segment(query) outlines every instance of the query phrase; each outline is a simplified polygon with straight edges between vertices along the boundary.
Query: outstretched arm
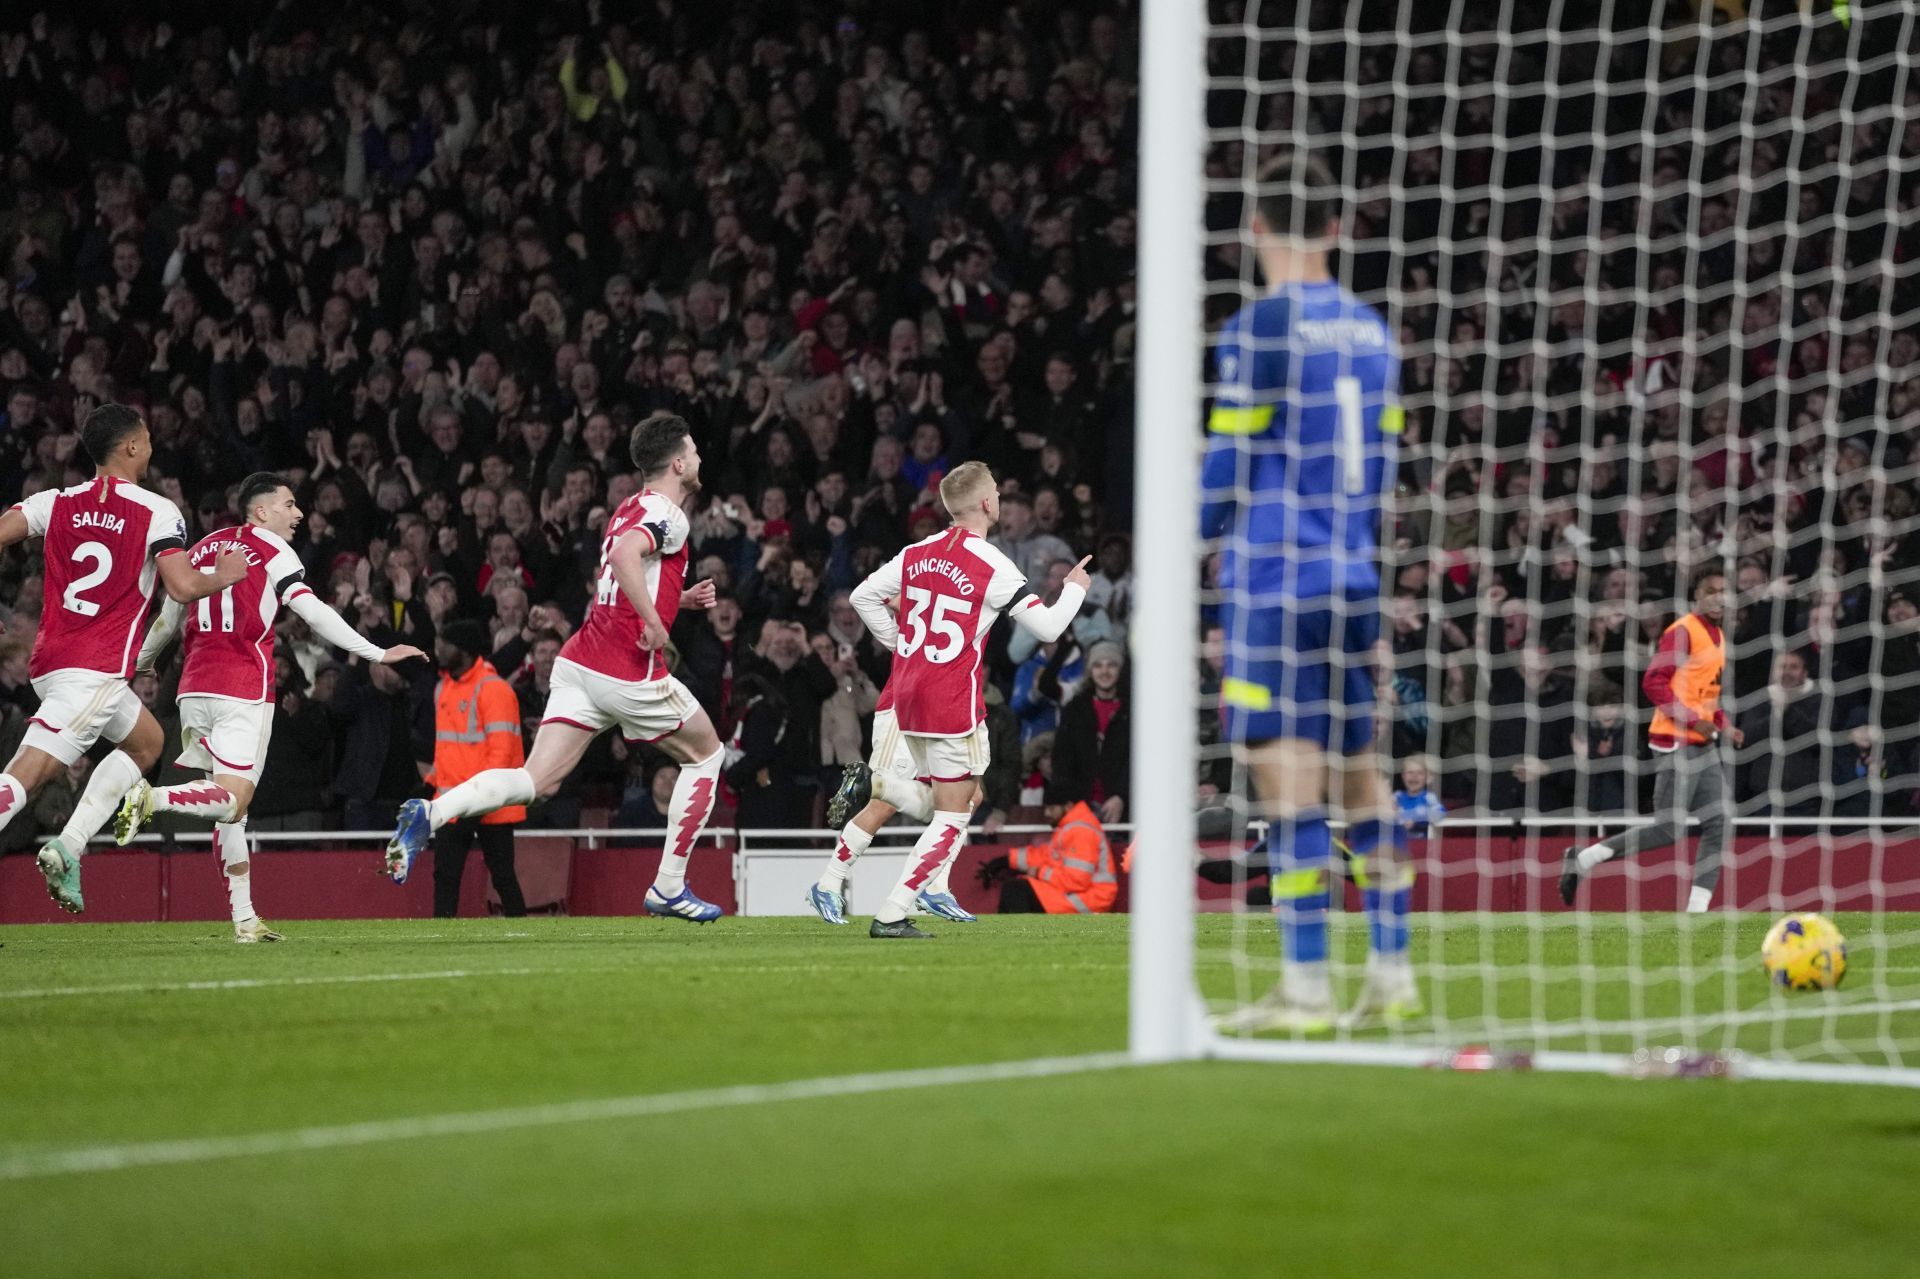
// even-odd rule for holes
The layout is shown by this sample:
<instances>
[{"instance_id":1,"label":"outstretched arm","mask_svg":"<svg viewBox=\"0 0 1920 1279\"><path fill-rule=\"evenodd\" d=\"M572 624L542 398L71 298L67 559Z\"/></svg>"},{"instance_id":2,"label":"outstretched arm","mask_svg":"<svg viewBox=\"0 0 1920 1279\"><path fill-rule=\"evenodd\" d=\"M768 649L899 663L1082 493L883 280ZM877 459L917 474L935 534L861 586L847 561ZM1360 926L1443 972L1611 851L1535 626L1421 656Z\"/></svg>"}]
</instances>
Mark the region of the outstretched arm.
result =
<instances>
[{"instance_id":1,"label":"outstretched arm","mask_svg":"<svg viewBox=\"0 0 1920 1279\"><path fill-rule=\"evenodd\" d=\"M161 584L170 599L182 603L193 602L219 592L241 581L248 571L248 562L244 552L229 549L217 557L214 572L204 573L195 569L185 552L162 553L155 561Z\"/></svg>"},{"instance_id":2,"label":"outstretched arm","mask_svg":"<svg viewBox=\"0 0 1920 1279\"><path fill-rule=\"evenodd\" d=\"M327 643L373 663L387 663L390 654L400 654L392 660L400 660L406 656L425 655L410 646L396 646L392 649L383 649L363 637L336 612L309 589L300 588L287 599L288 609L307 624L314 634Z\"/></svg>"},{"instance_id":3,"label":"outstretched arm","mask_svg":"<svg viewBox=\"0 0 1920 1279\"><path fill-rule=\"evenodd\" d=\"M1023 601L1017 599L1008 614L1014 622L1044 643L1057 639L1070 625L1085 597L1086 588L1090 581L1086 568L1091 556L1085 557L1069 572L1054 604L1042 605L1034 595Z\"/></svg>"},{"instance_id":4,"label":"outstretched arm","mask_svg":"<svg viewBox=\"0 0 1920 1279\"><path fill-rule=\"evenodd\" d=\"M27 539L31 534L28 520L24 512L17 506L0 513L0 550Z\"/></svg>"}]
</instances>

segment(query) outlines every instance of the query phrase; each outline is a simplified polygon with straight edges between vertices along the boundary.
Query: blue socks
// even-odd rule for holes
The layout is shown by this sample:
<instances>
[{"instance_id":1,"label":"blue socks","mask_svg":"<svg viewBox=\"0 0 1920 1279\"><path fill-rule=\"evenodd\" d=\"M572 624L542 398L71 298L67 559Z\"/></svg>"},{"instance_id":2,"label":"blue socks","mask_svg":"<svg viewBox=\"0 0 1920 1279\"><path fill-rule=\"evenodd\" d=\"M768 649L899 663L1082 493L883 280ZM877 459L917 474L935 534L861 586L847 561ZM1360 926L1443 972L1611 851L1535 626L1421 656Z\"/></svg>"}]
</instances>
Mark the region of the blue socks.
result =
<instances>
[{"instance_id":1,"label":"blue socks","mask_svg":"<svg viewBox=\"0 0 1920 1279\"><path fill-rule=\"evenodd\" d=\"M1283 957L1289 964L1325 962L1328 954L1329 868L1332 851L1331 835L1323 809L1312 809L1296 818L1278 821L1269 846L1274 858L1272 897L1281 935Z\"/></svg>"},{"instance_id":2,"label":"blue socks","mask_svg":"<svg viewBox=\"0 0 1920 1279\"><path fill-rule=\"evenodd\" d=\"M1371 952L1386 959L1406 955L1410 942L1409 918L1414 871L1404 858L1407 841L1407 829L1396 822L1366 820L1354 823L1349 832L1349 846L1356 861L1376 852L1384 839L1390 840L1395 856L1382 876L1364 872L1360 878L1364 908L1369 922L1369 943Z\"/></svg>"}]
</instances>

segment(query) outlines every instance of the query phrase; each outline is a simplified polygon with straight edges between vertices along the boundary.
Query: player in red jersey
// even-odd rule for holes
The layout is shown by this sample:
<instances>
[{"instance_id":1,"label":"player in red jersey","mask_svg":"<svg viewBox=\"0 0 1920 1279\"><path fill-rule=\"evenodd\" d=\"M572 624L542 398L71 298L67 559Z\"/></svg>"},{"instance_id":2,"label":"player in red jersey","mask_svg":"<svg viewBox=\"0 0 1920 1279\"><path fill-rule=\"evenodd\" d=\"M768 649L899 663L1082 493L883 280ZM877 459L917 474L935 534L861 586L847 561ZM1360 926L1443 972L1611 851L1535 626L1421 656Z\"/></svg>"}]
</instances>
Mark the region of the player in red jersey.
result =
<instances>
[{"instance_id":1,"label":"player in red jersey","mask_svg":"<svg viewBox=\"0 0 1920 1279\"><path fill-rule=\"evenodd\" d=\"M725 754L708 715L668 669L667 634L680 608L705 609L715 600L711 581L683 591L689 527L682 503L699 489L700 455L683 418L659 411L634 426L630 454L645 487L620 505L607 522L593 602L583 627L564 644L554 666L547 709L523 768L486 770L431 801L407 800L387 852L387 865L396 882L405 882L413 861L440 825L553 795L600 732L617 726L629 741L654 743L682 766L667 812L668 839L658 874L643 903L647 913L704 923L720 916L720 908L697 897L684 884L688 857L713 808Z\"/></svg>"},{"instance_id":2,"label":"player in red jersey","mask_svg":"<svg viewBox=\"0 0 1920 1279\"><path fill-rule=\"evenodd\" d=\"M383 649L362 637L304 582L304 567L288 542L303 519L288 479L264 471L246 478L238 495L244 523L212 532L190 551L188 561L202 572L224 552L239 551L248 567L245 578L190 608L168 602L141 647L136 669L151 670L158 657L184 628L185 662L179 686L182 750L178 764L210 774L209 780L159 789L141 779L124 798L115 819L115 837L125 846L157 812L188 814L214 823L214 846L223 863L237 943L271 942L283 939L256 916L251 897L250 861L245 816L263 769L273 720L274 624L283 608L302 619L320 639L369 662L391 664L426 655L409 644Z\"/></svg>"},{"instance_id":3,"label":"player in red jersey","mask_svg":"<svg viewBox=\"0 0 1920 1279\"><path fill-rule=\"evenodd\" d=\"M846 765L840 785L827 807L827 826L842 831L819 880L808 889L807 902L826 924L846 925L848 885L855 866L879 832L899 812L921 822L931 821L934 812L931 786L925 778L915 776L913 758L896 726L893 709L894 675L892 671L877 700L872 726L872 746L869 760ZM916 909L958 923L976 923L978 918L961 905L948 884L952 862L948 862L924 885L915 900Z\"/></svg>"},{"instance_id":4,"label":"player in red jersey","mask_svg":"<svg viewBox=\"0 0 1920 1279\"><path fill-rule=\"evenodd\" d=\"M40 703L17 753L0 776L0 827L4 827L46 781L78 760L102 737L120 747L97 763L65 829L42 847L37 860L54 901L72 914L83 911L79 858L123 796L158 758L163 744L161 728L130 688L138 646L153 610L156 585L175 601L193 602L237 583L247 570L244 557L235 551L217 557L209 574L196 571L185 558L185 522L174 503L139 487L153 455L147 425L135 409L107 403L92 411L82 429L82 443L98 468L94 479L68 489L39 491L0 515L0 549L35 535L44 539L44 605L30 660L30 679Z\"/></svg>"},{"instance_id":5,"label":"player in red jersey","mask_svg":"<svg viewBox=\"0 0 1920 1279\"><path fill-rule=\"evenodd\" d=\"M906 548L853 591L852 602L871 632L895 653L892 677L894 727L909 754L912 778L930 778L933 815L892 892L870 927L870 936L885 938L927 937L906 918L927 886L938 882L964 843L980 777L988 761L983 665L985 638L1002 611L1045 643L1057 638L1074 618L1090 580L1084 557L1069 573L1055 605L1045 606L1028 588L1023 573L984 536L999 520L999 488L985 463L966 462L942 479L939 493L954 522L951 528ZM898 746L875 744L876 758L889 759Z\"/></svg>"}]
</instances>

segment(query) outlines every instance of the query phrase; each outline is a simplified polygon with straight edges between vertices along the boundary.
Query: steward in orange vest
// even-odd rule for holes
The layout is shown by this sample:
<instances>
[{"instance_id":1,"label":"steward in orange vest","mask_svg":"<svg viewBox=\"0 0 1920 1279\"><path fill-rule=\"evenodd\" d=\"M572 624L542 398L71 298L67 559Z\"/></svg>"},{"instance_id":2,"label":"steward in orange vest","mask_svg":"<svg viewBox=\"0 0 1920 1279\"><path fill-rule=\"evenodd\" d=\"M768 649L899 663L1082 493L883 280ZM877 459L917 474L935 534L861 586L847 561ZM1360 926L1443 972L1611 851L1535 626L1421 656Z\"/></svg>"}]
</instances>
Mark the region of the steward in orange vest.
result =
<instances>
[{"instance_id":1,"label":"steward in orange vest","mask_svg":"<svg viewBox=\"0 0 1920 1279\"><path fill-rule=\"evenodd\" d=\"M1720 702L1725 656L1725 575L1718 568L1701 571L1693 582L1692 609L1667 628L1641 685L1654 710L1647 742L1659 758L1651 822L1585 848L1570 847L1564 852L1559 888L1564 905L1574 906L1582 879L1606 861L1673 846L1688 835L1690 818L1694 825L1693 883L1685 907L1691 913L1705 912L1711 905L1728 839L1728 772L1720 741L1725 735L1736 748L1744 744L1742 730L1730 726Z\"/></svg>"},{"instance_id":2,"label":"steward in orange vest","mask_svg":"<svg viewBox=\"0 0 1920 1279\"><path fill-rule=\"evenodd\" d=\"M1049 842L1015 849L1008 857L1008 868L1018 875L1002 886L1000 913L1110 913L1119 894L1116 860L1098 816L1084 800L1070 807L1057 825Z\"/></svg>"},{"instance_id":3,"label":"steward in orange vest","mask_svg":"<svg viewBox=\"0 0 1920 1279\"><path fill-rule=\"evenodd\" d=\"M431 780L438 796L485 770L521 768L525 761L518 696L483 655L490 649L486 630L479 622L460 620L445 625L435 643L435 654L444 672L435 692L436 740ZM512 826L526 819L526 808L516 805L498 809L473 822L450 822L434 835L435 917L457 915L460 883L469 849L477 839L506 916L525 915L525 907L514 866Z\"/></svg>"}]
</instances>

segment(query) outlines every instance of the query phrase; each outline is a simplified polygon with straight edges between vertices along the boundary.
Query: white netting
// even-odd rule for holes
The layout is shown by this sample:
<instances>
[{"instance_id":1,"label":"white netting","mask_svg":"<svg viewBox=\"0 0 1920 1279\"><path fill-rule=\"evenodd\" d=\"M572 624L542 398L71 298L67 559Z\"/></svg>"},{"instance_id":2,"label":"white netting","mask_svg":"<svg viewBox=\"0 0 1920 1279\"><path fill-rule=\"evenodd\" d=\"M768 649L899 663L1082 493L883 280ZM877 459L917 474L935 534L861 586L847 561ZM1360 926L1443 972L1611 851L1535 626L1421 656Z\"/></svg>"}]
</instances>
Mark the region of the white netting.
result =
<instances>
[{"instance_id":1,"label":"white netting","mask_svg":"<svg viewBox=\"0 0 1920 1279\"><path fill-rule=\"evenodd\" d=\"M1247 3L1211 4L1207 74L1207 320L1211 330L1263 290L1244 228L1260 165L1277 150L1307 148L1333 168L1346 213L1334 274L1387 318L1399 341L1405 428L1386 531L1383 634L1394 655L1378 723L1394 767L1424 755L1450 817L1417 851L1414 958L1430 1016L1368 1040L1604 1052L1670 1044L1792 1061L1920 1065L1920 883L1920 843L1911 832L1920 714L1920 538L1920 95L1912 5L1677 3ZM1647 811L1655 778L1642 678L1663 628L1683 609L1691 574L1724 563L1730 579L1724 707L1748 742L1729 756L1731 844L1711 915L1686 919L1690 848L1611 862L1591 874L1576 912L1557 897L1561 853ZM1200 937L1200 985L1215 1010L1251 1000L1272 985L1279 958L1260 880L1209 887ZM1836 996L1785 996L1769 990L1757 963L1761 933L1778 912L1810 909L1831 913L1852 941L1851 972ZM1366 926L1334 893L1337 984L1350 993L1366 948ZM1245 795L1224 743L1203 732L1206 777Z\"/></svg>"}]
</instances>

